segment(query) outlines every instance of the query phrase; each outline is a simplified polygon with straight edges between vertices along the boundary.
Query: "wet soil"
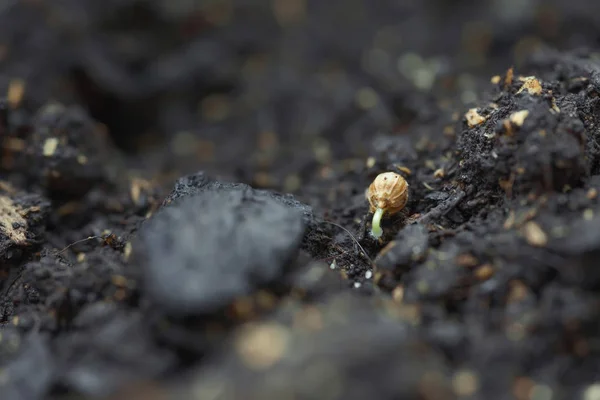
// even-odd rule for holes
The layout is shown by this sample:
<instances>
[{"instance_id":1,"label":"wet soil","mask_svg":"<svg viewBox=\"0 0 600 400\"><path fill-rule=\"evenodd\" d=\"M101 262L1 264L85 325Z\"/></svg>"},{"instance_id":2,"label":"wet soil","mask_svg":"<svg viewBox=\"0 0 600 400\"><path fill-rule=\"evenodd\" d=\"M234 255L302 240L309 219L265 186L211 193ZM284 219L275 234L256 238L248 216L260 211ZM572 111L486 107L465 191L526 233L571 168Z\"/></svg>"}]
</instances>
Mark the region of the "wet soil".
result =
<instances>
[{"instance_id":1,"label":"wet soil","mask_svg":"<svg viewBox=\"0 0 600 400\"><path fill-rule=\"evenodd\" d=\"M596 264L600 251L600 57L600 6L587 1L327 1L294 0L256 1L70 1L20 1L0 6L0 183L0 398L11 399L499 399L600 399L600 271ZM409 186L409 202L400 213L384 217L382 238L372 238L366 189L379 173L390 171L403 175Z\"/></svg>"}]
</instances>

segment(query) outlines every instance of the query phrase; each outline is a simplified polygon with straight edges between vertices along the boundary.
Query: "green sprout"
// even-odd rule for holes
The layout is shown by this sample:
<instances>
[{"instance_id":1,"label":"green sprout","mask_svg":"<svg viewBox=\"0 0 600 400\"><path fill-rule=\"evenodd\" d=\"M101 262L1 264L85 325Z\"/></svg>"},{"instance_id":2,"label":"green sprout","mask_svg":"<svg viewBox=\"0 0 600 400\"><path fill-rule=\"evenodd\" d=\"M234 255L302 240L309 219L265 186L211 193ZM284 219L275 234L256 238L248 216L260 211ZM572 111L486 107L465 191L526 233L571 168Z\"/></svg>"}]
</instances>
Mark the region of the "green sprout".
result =
<instances>
[{"instance_id":1,"label":"green sprout","mask_svg":"<svg viewBox=\"0 0 600 400\"><path fill-rule=\"evenodd\" d=\"M404 208L408 200L408 185L405 179L399 174L392 172L387 172L378 175L368 188L367 197L370 204L370 210L373 214L371 229L371 234L375 239L379 239L384 234L380 224L384 214L391 215L395 214Z\"/></svg>"},{"instance_id":2,"label":"green sprout","mask_svg":"<svg viewBox=\"0 0 600 400\"><path fill-rule=\"evenodd\" d=\"M383 231L380 224L381 224L381 220L384 214L384 210L381 208L377 208L373 216L372 223L371 234L374 238L378 239L382 236L383 232Z\"/></svg>"}]
</instances>

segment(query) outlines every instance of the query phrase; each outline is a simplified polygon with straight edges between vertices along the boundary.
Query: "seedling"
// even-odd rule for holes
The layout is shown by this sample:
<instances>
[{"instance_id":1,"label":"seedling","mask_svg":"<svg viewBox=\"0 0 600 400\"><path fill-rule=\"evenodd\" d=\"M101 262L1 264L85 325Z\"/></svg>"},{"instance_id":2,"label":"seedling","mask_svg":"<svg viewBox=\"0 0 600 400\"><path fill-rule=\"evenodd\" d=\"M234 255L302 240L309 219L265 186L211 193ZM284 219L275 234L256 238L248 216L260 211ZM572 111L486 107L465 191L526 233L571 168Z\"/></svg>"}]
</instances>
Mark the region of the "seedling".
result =
<instances>
[{"instance_id":1,"label":"seedling","mask_svg":"<svg viewBox=\"0 0 600 400\"><path fill-rule=\"evenodd\" d=\"M408 200L408 185L405 179L399 174L392 172L387 172L378 175L368 188L367 197L370 204L370 211L373 215L371 233L374 238L378 239L383 235L383 231L381 227L381 221L384 216L390 216L396 214L404 208Z\"/></svg>"}]
</instances>

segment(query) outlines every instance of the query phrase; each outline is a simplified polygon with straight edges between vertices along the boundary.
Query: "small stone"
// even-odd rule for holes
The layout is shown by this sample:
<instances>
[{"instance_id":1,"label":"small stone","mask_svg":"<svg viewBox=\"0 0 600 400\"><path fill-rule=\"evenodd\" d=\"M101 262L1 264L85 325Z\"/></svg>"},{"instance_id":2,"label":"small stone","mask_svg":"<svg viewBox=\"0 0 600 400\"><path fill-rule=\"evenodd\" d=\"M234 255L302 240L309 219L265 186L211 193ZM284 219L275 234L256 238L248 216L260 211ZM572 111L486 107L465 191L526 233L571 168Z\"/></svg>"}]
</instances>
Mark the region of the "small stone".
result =
<instances>
[{"instance_id":1,"label":"small stone","mask_svg":"<svg viewBox=\"0 0 600 400\"><path fill-rule=\"evenodd\" d=\"M133 245L133 256L144 269L145 291L155 303L170 315L191 315L211 312L232 303L235 298L251 294L262 285L273 282L284 274L295 256L305 232L302 208L284 205L273 195L242 186L218 187L215 183L211 188L179 200L158 212L140 230L139 245Z\"/></svg>"}]
</instances>

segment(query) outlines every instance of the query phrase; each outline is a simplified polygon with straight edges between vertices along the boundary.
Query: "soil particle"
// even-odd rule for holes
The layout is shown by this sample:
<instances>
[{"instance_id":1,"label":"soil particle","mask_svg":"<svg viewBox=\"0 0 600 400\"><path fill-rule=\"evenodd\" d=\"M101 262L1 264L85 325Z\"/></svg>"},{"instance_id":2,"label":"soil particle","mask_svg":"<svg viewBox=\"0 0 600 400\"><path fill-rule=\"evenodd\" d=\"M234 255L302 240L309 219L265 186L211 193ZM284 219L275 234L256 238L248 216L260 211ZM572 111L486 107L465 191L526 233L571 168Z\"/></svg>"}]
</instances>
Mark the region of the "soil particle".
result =
<instances>
[{"instance_id":1,"label":"soil particle","mask_svg":"<svg viewBox=\"0 0 600 400\"><path fill-rule=\"evenodd\" d=\"M293 208L282 203L276 195L269 195L265 192L255 192L247 186L224 185L214 181L212 186L170 204L144 224L139 233L140 241L133 244L133 257L142 256L144 261L138 261L143 268L144 290L156 305L172 315L195 315L213 312L228 305L236 297L250 294L265 284L272 283L286 273L287 263L293 259L303 238L306 227L303 219L302 208Z\"/></svg>"}]
</instances>

